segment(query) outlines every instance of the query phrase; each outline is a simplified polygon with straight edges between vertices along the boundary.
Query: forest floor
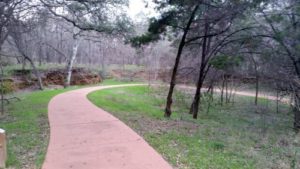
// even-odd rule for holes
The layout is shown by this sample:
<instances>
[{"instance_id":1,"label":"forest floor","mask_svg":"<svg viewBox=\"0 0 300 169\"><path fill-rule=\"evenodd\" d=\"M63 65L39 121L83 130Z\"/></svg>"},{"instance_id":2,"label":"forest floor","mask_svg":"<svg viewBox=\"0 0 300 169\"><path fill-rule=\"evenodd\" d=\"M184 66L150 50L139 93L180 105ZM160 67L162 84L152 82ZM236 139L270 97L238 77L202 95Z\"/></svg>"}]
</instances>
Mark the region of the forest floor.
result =
<instances>
[{"instance_id":1,"label":"forest floor","mask_svg":"<svg viewBox=\"0 0 300 169\"><path fill-rule=\"evenodd\" d=\"M111 113L115 116L123 121L141 135L176 168L185 169L195 169L210 168L219 169L228 168L232 169L247 168L259 169L270 168L280 168L287 169L300 167L300 136L293 131L293 118L288 105L280 104L279 109L279 113L276 113L276 102L260 98L258 107L253 106L253 97L243 96L236 96L236 103L222 106L219 104L218 95L210 106L210 110L207 111L208 103L203 101L198 120L195 120L187 113L192 96L184 93L180 90L175 93L175 96L172 119L167 119L163 118L163 111L165 103L166 88L162 87L149 88L147 87L125 87L127 88L109 89L95 92L88 95L88 97L93 103Z\"/></svg>"}]
</instances>

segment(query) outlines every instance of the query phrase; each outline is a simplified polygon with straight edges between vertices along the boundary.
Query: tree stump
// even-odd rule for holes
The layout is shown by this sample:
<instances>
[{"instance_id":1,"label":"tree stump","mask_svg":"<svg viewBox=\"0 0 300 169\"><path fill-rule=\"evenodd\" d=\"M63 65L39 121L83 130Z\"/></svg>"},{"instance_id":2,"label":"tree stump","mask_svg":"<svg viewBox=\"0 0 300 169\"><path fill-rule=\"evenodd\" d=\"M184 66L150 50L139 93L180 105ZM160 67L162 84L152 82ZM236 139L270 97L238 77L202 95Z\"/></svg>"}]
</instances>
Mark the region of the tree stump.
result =
<instances>
[{"instance_id":1,"label":"tree stump","mask_svg":"<svg viewBox=\"0 0 300 169\"><path fill-rule=\"evenodd\" d=\"M5 130L1 129L0 130L0 168L5 168L5 164L7 157L6 143L6 139Z\"/></svg>"}]
</instances>

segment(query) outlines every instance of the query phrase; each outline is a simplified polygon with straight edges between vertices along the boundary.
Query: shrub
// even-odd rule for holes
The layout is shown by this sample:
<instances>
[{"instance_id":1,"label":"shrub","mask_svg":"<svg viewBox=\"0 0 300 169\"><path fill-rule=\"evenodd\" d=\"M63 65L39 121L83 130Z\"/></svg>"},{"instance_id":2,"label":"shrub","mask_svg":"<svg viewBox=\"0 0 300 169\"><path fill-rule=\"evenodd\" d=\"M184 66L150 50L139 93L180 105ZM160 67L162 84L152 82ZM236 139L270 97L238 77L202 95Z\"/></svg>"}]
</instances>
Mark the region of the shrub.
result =
<instances>
[{"instance_id":1,"label":"shrub","mask_svg":"<svg viewBox=\"0 0 300 169\"><path fill-rule=\"evenodd\" d=\"M1 84L0 87L0 93L1 91L5 94L7 94L13 92L15 89L14 83L10 81L4 81L2 86Z\"/></svg>"}]
</instances>

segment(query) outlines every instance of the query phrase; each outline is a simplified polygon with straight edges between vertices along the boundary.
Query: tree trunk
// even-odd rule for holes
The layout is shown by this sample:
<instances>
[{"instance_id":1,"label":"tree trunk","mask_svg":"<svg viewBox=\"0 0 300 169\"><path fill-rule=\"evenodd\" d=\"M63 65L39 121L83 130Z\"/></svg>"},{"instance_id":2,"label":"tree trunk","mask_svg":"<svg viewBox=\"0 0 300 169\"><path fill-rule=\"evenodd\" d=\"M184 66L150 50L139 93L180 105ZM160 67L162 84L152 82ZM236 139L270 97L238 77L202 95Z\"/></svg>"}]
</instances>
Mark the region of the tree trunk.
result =
<instances>
[{"instance_id":1,"label":"tree trunk","mask_svg":"<svg viewBox=\"0 0 300 169\"><path fill-rule=\"evenodd\" d=\"M28 61L33 70L34 75L35 75L38 81L38 85L40 90L43 90L43 85L42 80L40 74L33 61L23 50L18 44L17 46L18 50L22 56L23 58L23 62L26 63L26 59ZM24 71L24 68L23 69Z\"/></svg>"},{"instance_id":2,"label":"tree trunk","mask_svg":"<svg viewBox=\"0 0 300 169\"><path fill-rule=\"evenodd\" d=\"M37 77L39 89L42 90L43 90L43 85L41 77L39 72L34 63L29 57L25 56L25 57L29 62L31 66L36 77Z\"/></svg>"},{"instance_id":3,"label":"tree trunk","mask_svg":"<svg viewBox=\"0 0 300 169\"><path fill-rule=\"evenodd\" d=\"M229 90L228 103L230 103L231 102L234 88L234 82L233 81L234 77L232 75L231 80L231 84L229 88Z\"/></svg>"},{"instance_id":4,"label":"tree trunk","mask_svg":"<svg viewBox=\"0 0 300 169\"><path fill-rule=\"evenodd\" d=\"M256 85L255 90L256 88L255 97L255 104L257 107L258 102L258 98L259 88L259 78L257 74L256 76Z\"/></svg>"},{"instance_id":5,"label":"tree trunk","mask_svg":"<svg viewBox=\"0 0 300 169\"><path fill-rule=\"evenodd\" d=\"M197 119L199 108L199 107L201 100L201 91L204 80L205 74L206 64L207 66L206 60L206 56L208 48L207 41L208 37L206 37L208 33L208 24L206 21L205 26L205 31L204 29L205 34L202 45L202 54L200 68L198 80L197 85L196 93L195 93L193 101L190 108L190 113L193 114L193 118L196 119Z\"/></svg>"},{"instance_id":6,"label":"tree trunk","mask_svg":"<svg viewBox=\"0 0 300 169\"><path fill-rule=\"evenodd\" d=\"M279 113L279 91L280 90L276 89L276 113Z\"/></svg>"},{"instance_id":7,"label":"tree trunk","mask_svg":"<svg viewBox=\"0 0 300 169\"><path fill-rule=\"evenodd\" d=\"M223 75L222 81L221 92L221 98L220 96L221 105L223 105L224 95L225 79L224 74Z\"/></svg>"},{"instance_id":8,"label":"tree trunk","mask_svg":"<svg viewBox=\"0 0 300 169\"><path fill-rule=\"evenodd\" d=\"M296 131L300 131L300 98L298 94L299 93L295 93L294 100L294 110L293 108L294 116L294 128ZM297 90L296 92L298 92Z\"/></svg>"},{"instance_id":9,"label":"tree trunk","mask_svg":"<svg viewBox=\"0 0 300 169\"><path fill-rule=\"evenodd\" d=\"M210 108L213 101L213 87L210 92L209 94L208 92L209 97L208 101L208 105L206 114L209 114Z\"/></svg>"},{"instance_id":10,"label":"tree trunk","mask_svg":"<svg viewBox=\"0 0 300 169\"><path fill-rule=\"evenodd\" d=\"M214 86L212 86L211 89L211 101L214 101Z\"/></svg>"},{"instance_id":11,"label":"tree trunk","mask_svg":"<svg viewBox=\"0 0 300 169\"><path fill-rule=\"evenodd\" d=\"M228 94L228 75L225 75L225 100L226 104L229 103L229 100L228 97L229 99Z\"/></svg>"},{"instance_id":12,"label":"tree trunk","mask_svg":"<svg viewBox=\"0 0 300 169\"><path fill-rule=\"evenodd\" d=\"M38 53L39 57L38 55L39 66L43 65L42 64L42 55L43 57L42 50L43 46L41 45L39 45L39 49Z\"/></svg>"},{"instance_id":13,"label":"tree trunk","mask_svg":"<svg viewBox=\"0 0 300 169\"><path fill-rule=\"evenodd\" d=\"M57 49L61 49L59 50L63 49L63 34L61 31L60 36L60 43L59 41L58 46L59 48ZM63 56L60 55L58 59L58 63L61 64L62 64L63 60Z\"/></svg>"},{"instance_id":14,"label":"tree trunk","mask_svg":"<svg viewBox=\"0 0 300 169\"><path fill-rule=\"evenodd\" d=\"M255 90L256 88L255 95L255 103L256 107L258 103L258 99L259 85L259 77L258 66L256 61L254 57L252 56L250 56L251 61L252 60L255 70L255 79L256 77L255 81L256 79L255 84Z\"/></svg>"},{"instance_id":15,"label":"tree trunk","mask_svg":"<svg viewBox=\"0 0 300 169\"><path fill-rule=\"evenodd\" d=\"M100 59L101 69L102 73L104 77L103 78L106 76L106 66L105 68L106 61L105 56L106 54L104 50L105 47L100 44L99 49L99 57L98 58Z\"/></svg>"},{"instance_id":16,"label":"tree trunk","mask_svg":"<svg viewBox=\"0 0 300 169\"><path fill-rule=\"evenodd\" d=\"M25 70L26 66L26 59L24 57L22 60L22 70Z\"/></svg>"},{"instance_id":17,"label":"tree trunk","mask_svg":"<svg viewBox=\"0 0 300 169\"><path fill-rule=\"evenodd\" d=\"M69 87L71 83L72 71L73 65L76 58L77 53L79 45L79 40L78 38L74 36L74 41L72 53L71 57L70 57L68 62L67 65L66 72L67 70L67 75L65 83L65 87Z\"/></svg>"},{"instance_id":18,"label":"tree trunk","mask_svg":"<svg viewBox=\"0 0 300 169\"><path fill-rule=\"evenodd\" d=\"M165 111L165 117L170 117L172 113L171 109L172 101L173 103L172 98L173 93L176 83L176 77L178 69L178 68L180 61L182 52L185 45L185 43L186 37L189 31L191 25L194 19L196 11L198 10L199 6L198 4L193 10L193 11L190 17L185 29L184 28L184 33L181 39L180 45L179 46L172 73L169 90L167 98L166 106Z\"/></svg>"},{"instance_id":19,"label":"tree trunk","mask_svg":"<svg viewBox=\"0 0 300 169\"><path fill-rule=\"evenodd\" d=\"M198 113L199 105L201 101L201 88L203 87L197 86L196 92L192 103L190 109L190 113L193 114L193 118L196 119L197 119Z\"/></svg>"}]
</instances>

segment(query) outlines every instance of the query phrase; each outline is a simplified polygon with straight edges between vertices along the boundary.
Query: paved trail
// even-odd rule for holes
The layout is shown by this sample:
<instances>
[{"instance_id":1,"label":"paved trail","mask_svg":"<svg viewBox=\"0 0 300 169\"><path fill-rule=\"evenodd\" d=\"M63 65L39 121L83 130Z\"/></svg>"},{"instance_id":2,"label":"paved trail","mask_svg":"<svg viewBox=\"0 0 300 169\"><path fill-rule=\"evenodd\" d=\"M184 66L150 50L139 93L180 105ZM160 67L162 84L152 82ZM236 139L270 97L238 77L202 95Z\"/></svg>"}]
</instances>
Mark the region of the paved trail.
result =
<instances>
[{"instance_id":1,"label":"paved trail","mask_svg":"<svg viewBox=\"0 0 300 169\"><path fill-rule=\"evenodd\" d=\"M133 86L131 85L115 85L113 86L107 86L86 88L68 92L58 95L51 100L49 104L48 111L50 126L50 141L45 161L43 165L42 169L171 169L172 167L151 147L136 133L122 122L108 113L92 104L85 96L92 91L116 87Z\"/></svg>"},{"instance_id":2,"label":"paved trail","mask_svg":"<svg viewBox=\"0 0 300 169\"><path fill-rule=\"evenodd\" d=\"M118 119L94 105L87 99L86 95L92 91L110 88L131 86L135 85L115 85L113 86L106 86L85 88L64 93L57 96L52 99L49 104L48 111L50 126L50 141L45 161L43 165L42 169L171 169L172 167L151 147L140 136ZM254 96L254 93L242 92L239 91L235 94L247 96ZM272 96L260 96L274 101L276 98ZM194 89L194 87L182 86L178 87Z\"/></svg>"},{"instance_id":3,"label":"paved trail","mask_svg":"<svg viewBox=\"0 0 300 169\"><path fill-rule=\"evenodd\" d=\"M246 96L255 97L255 92L243 91L233 91L233 95L234 94L242 96ZM259 98L260 98L276 101L278 98L275 96L270 95L266 93L265 94L261 94L261 92L259 92L258 97ZM177 85L178 88L193 90L197 89L196 88L196 87L184 85ZM286 98L279 98L279 101L285 103L290 103L290 99ZM221 93L221 90L219 89L214 89L214 92L219 93ZM204 88L200 90L207 91L207 90L208 89Z\"/></svg>"}]
</instances>

